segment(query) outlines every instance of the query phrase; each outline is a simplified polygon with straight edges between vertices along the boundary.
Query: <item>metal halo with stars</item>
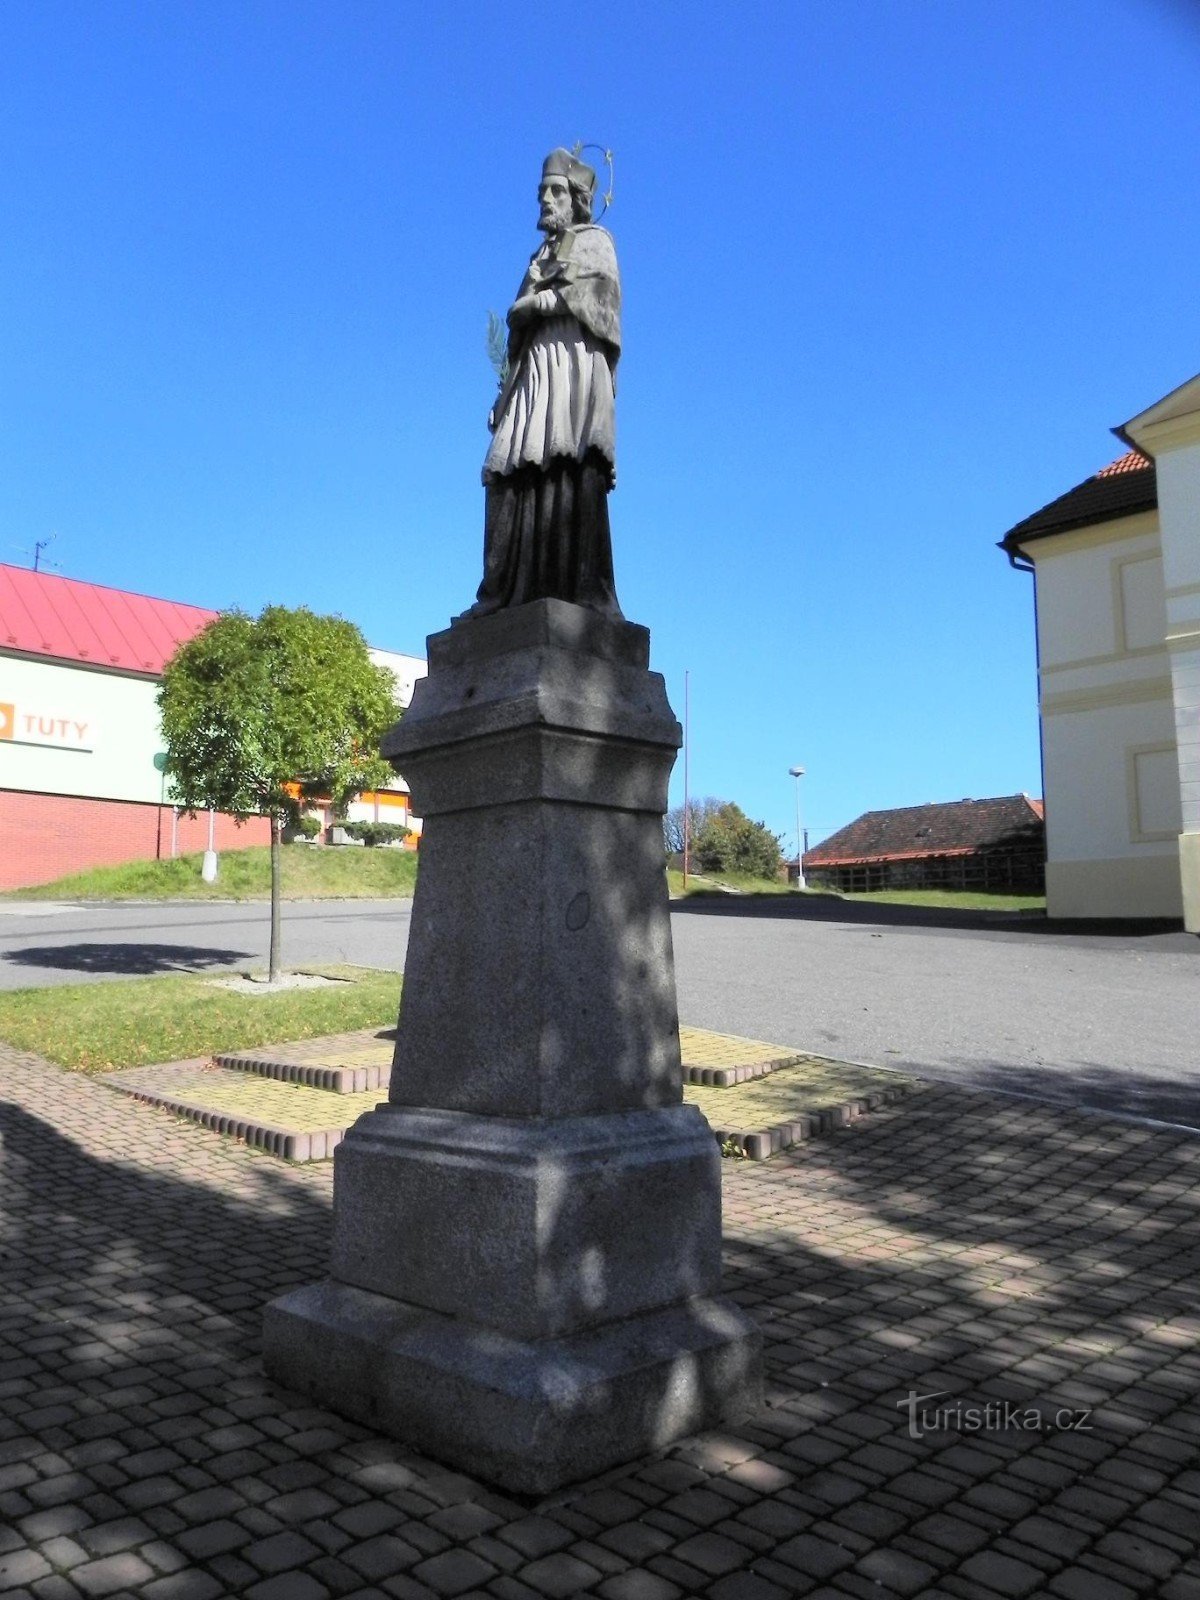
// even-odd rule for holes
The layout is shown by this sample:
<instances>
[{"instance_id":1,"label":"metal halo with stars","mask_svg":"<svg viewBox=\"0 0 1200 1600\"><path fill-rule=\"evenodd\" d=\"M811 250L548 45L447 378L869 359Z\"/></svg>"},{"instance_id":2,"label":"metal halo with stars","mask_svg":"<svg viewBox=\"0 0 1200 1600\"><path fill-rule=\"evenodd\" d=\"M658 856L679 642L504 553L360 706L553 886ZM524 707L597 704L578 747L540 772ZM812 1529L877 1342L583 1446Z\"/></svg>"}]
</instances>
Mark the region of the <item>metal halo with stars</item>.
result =
<instances>
[{"instance_id":1,"label":"metal halo with stars","mask_svg":"<svg viewBox=\"0 0 1200 1600\"><path fill-rule=\"evenodd\" d=\"M576 141L571 153L577 158L581 157L583 151L593 149L599 152L608 168L608 186L606 192L602 195L603 207L598 217L593 218L593 222L599 222L604 216L612 203L614 195L614 167L612 150L601 146L593 142Z\"/></svg>"}]
</instances>

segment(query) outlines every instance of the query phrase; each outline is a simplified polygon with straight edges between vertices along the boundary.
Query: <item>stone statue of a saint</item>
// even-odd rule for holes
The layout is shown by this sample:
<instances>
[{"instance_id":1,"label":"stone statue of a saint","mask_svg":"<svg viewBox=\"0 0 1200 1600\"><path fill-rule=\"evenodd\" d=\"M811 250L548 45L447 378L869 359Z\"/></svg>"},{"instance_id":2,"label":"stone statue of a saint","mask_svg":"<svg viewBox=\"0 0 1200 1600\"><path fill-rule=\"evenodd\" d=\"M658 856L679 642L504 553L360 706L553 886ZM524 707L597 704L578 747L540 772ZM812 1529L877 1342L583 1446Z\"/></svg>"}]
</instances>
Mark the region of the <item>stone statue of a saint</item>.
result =
<instances>
[{"instance_id":1,"label":"stone statue of a saint","mask_svg":"<svg viewBox=\"0 0 1200 1600\"><path fill-rule=\"evenodd\" d=\"M482 470L486 494L484 574L475 605L464 615L474 617L545 597L573 602L620 619L613 575L607 496L615 481L615 372L620 350L620 282L611 233L591 221L597 174L568 151L559 147L545 159L539 190L539 228L547 237L532 258L508 318L508 372L488 421L494 436Z\"/></svg>"}]
</instances>

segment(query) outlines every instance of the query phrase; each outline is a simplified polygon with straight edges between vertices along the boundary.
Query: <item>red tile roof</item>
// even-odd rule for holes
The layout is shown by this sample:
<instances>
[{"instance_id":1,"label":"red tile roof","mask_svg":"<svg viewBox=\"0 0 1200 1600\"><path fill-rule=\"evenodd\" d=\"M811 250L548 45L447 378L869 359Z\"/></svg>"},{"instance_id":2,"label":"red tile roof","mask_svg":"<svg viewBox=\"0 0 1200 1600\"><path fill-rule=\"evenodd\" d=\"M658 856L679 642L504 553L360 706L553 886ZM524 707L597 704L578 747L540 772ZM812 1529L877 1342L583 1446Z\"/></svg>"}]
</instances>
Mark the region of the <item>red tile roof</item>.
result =
<instances>
[{"instance_id":1,"label":"red tile roof","mask_svg":"<svg viewBox=\"0 0 1200 1600\"><path fill-rule=\"evenodd\" d=\"M156 677L181 643L194 636L219 613L195 606L149 597L51 574L0 564L0 649Z\"/></svg>"},{"instance_id":2,"label":"red tile roof","mask_svg":"<svg viewBox=\"0 0 1200 1600\"><path fill-rule=\"evenodd\" d=\"M1021 546L1032 540L1157 508L1157 489L1155 463L1137 450L1131 450L1011 528L998 544L1011 557L1021 554Z\"/></svg>"},{"instance_id":3,"label":"red tile roof","mask_svg":"<svg viewBox=\"0 0 1200 1600\"><path fill-rule=\"evenodd\" d=\"M969 855L978 852L1014 848L1041 848L1044 839L1043 804L1022 793L1014 796L953 802L869 812L804 854L804 867L855 865L881 861Z\"/></svg>"},{"instance_id":4,"label":"red tile roof","mask_svg":"<svg viewBox=\"0 0 1200 1600\"><path fill-rule=\"evenodd\" d=\"M1102 469L1095 475L1098 479L1118 474L1141 470L1154 465L1153 461L1137 449L1132 449Z\"/></svg>"}]
</instances>

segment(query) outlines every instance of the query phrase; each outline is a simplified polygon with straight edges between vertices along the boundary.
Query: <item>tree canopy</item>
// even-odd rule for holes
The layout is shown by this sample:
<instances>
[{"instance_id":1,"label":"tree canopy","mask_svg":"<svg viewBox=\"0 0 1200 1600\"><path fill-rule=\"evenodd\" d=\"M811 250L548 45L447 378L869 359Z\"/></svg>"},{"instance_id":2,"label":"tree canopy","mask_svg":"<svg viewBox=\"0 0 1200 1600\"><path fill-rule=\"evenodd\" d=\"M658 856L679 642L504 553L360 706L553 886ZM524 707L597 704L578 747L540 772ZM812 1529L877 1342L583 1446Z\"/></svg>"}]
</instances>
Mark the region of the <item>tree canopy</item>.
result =
<instances>
[{"instance_id":1,"label":"tree canopy","mask_svg":"<svg viewBox=\"0 0 1200 1600\"><path fill-rule=\"evenodd\" d=\"M686 807L687 836L694 853L695 842L706 821L727 803L715 797L691 798ZM672 854L680 854L684 851L685 835L685 808L683 804L670 808L665 814L663 823L665 849Z\"/></svg>"},{"instance_id":2,"label":"tree canopy","mask_svg":"<svg viewBox=\"0 0 1200 1600\"><path fill-rule=\"evenodd\" d=\"M304 797L321 796L340 808L358 793L390 782L391 768L378 752L383 733L400 715L392 673L372 661L360 630L341 618L271 605L255 619L237 609L222 615L182 646L166 666L158 696L167 755L166 770L179 803L190 810L211 808L239 816L267 814L272 824L272 896L271 981L278 975L280 830L283 820L297 821Z\"/></svg>"},{"instance_id":3,"label":"tree canopy","mask_svg":"<svg viewBox=\"0 0 1200 1600\"><path fill-rule=\"evenodd\" d=\"M400 714L391 673L372 662L359 628L340 618L272 605L256 619L236 610L224 614L183 645L166 666L158 697L167 752L167 770L179 801L190 809L211 807L240 816L280 813L294 819L300 807L294 794L328 796L337 807L363 790L390 782L391 768L378 753L381 736Z\"/></svg>"}]
</instances>

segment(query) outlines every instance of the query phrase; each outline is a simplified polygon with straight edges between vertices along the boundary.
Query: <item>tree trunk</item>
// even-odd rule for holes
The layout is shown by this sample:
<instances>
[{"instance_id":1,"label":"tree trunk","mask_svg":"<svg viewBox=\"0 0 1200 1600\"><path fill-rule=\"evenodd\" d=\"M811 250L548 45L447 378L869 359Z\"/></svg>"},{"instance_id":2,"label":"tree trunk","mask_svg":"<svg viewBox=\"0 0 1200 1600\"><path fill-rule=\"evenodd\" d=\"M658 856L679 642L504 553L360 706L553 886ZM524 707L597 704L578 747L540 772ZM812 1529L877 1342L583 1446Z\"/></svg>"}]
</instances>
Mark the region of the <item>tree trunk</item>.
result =
<instances>
[{"instance_id":1,"label":"tree trunk","mask_svg":"<svg viewBox=\"0 0 1200 1600\"><path fill-rule=\"evenodd\" d=\"M275 984L281 975L279 963L281 928L281 842L282 820L280 812L272 810L271 817L271 919L268 983Z\"/></svg>"}]
</instances>

